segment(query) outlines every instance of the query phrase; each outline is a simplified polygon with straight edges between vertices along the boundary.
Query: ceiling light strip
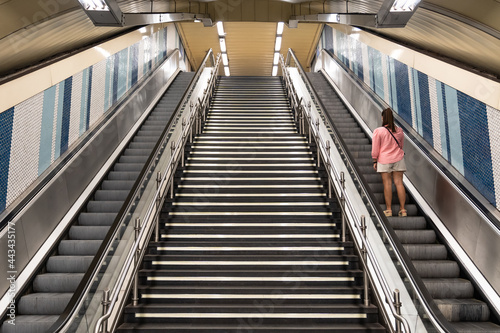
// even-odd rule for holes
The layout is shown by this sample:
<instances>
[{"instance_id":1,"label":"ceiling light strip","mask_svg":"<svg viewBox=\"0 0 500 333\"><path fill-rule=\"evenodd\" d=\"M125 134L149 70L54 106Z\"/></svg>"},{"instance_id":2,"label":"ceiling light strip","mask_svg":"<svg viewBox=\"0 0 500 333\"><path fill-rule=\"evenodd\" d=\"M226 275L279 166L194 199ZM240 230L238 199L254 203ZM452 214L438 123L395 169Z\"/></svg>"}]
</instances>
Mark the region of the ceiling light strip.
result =
<instances>
[{"instance_id":1,"label":"ceiling light strip","mask_svg":"<svg viewBox=\"0 0 500 333\"><path fill-rule=\"evenodd\" d=\"M229 64L227 52L227 48L225 40L225 33L223 23L222 21L218 21L216 25L219 38L220 48L222 55L222 60L224 68L224 72L226 76L230 76Z\"/></svg>"},{"instance_id":2,"label":"ceiling light strip","mask_svg":"<svg viewBox=\"0 0 500 333\"><path fill-rule=\"evenodd\" d=\"M277 76L278 72L278 66L279 60L282 41L282 36L284 29L284 23L282 22L278 22L277 27L276 33L276 37L274 51L273 63L272 72L272 76Z\"/></svg>"}]
</instances>

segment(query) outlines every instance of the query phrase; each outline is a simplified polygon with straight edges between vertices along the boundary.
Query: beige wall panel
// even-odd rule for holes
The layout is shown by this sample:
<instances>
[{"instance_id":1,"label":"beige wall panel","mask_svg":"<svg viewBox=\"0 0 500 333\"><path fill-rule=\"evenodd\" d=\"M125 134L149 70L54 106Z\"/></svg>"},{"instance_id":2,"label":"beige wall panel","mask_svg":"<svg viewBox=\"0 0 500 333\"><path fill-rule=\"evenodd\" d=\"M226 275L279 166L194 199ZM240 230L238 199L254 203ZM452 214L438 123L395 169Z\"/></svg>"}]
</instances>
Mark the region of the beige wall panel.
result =
<instances>
[{"instance_id":1,"label":"beige wall panel","mask_svg":"<svg viewBox=\"0 0 500 333\"><path fill-rule=\"evenodd\" d=\"M255 19L255 0L246 0L242 2L242 21L254 21Z\"/></svg>"},{"instance_id":2,"label":"beige wall panel","mask_svg":"<svg viewBox=\"0 0 500 333\"><path fill-rule=\"evenodd\" d=\"M265 22L269 21L268 4L269 4L268 0L255 0L255 20Z\"/></svg>"},{"instance_id":3,"label":"beige wall panel","mask_svg":"<svg viewBox=\"0 0 500 333\"><path fill-rule=\"evenodd\" d=\"M453 2L453 11L464 16L485 24L499 31L500 31L500 8L499 1L493 0L472 1L468 0L457 0ZM450 0L426 0L426 2L437 5L444 8L450 8Z\"/></svg>"},{"instance_id":4,"label":"beige wall panel","mask_svg":"<svg viewBox=\"0 0 500 333\"><path fill-rule=\"evenodd\" d=\"M122 28L94 27L93 25L83 12L75 11L70 11L53 20L48 20L38 24L31 30L19 30L0 40L0 73L7 73L11 70L24 67L38 63L42 59L49 58L68 51L77 49L96 40L111 36L125 30Z\"/></svg>"},{"instance_id":5,"label":"beige wall panel","mask_svg":"<svg viewBox=\"0 0 500 333\"><path fill-rule=\"evenodd\" d=\"M75 9L75 10L81 8L77 1L60 0L56 1L24 0L20 1L0 1L0 27L0 39L19 29L26 27L36 22L45 21L53 17L57 17L60 13Z\"/></svg>"},{"instance_id":6,"label":"beige wall panel","mask_svg":"<svg viewBox=\"0 0 500 333\"><path fill-rule=\"evenodd\" d=\"M226 21L241 21L242 19L242 0L227 0L227 13L226 17L227 17Z\"/></svg>"},{"instance_id":7,"label":"beige wall panel","mask_svg":"<svg viewBox=\"0 0 500 333\"><path fill-rule=\"evenodd\" d=\"M299 61L306 71L309 70L308 66L318 41L322 28L322 24L310 23L299 23L298 28L292 29L289 28L285 25L283 33L283 40L280 54L281 52L285 57L289 48L293 49Z\"/></svg>"},{"instance_id":8,"label":"beige wall panel","mask_svg":"<svg viewBox=\"0 0 500 333\"><path fill-rule=\"evenodd\" d=\"M285 19L282 14L282 9L283 7L287 7L290 5L277 2L270 2L269 5L269 14L268 21L275 22L279 22L285 20Z\"/></svg>"},{"instance_id":9,"label":"beige wall panel","mask_svg":"<svg viewBox=\"0 0 500 333\"><path fill-rule=\"evenodd\" d=\"M288 19L292 16L292 6L288 5L283 5L282 8L282 18L280 21L287 23L288 23Z\"/></svg>"},{"instance_id":10,"label":"beige wall panel","mask_svg":"<svg viewBox=\"0 0 500 333\"><path fill-rule=\"evenodd\" d=\"M228 8L227 1L216 1L218 2L210 3L211 8L212 6L213 8L214 16L211 17L215 18L215 22L220 21L225 21L228 10Z\"/></svg>"},{"instance_id":11,"label":"beige wall panel","mask_svg":"<svg viewBox=\"0 0 500 333\"><path fill-rule=\"evenodd\" d=\"M238 22L227 22L224 24L226 33L226 42L228 50L229 65L230 71L232 76L247 76L251 75L262 76L270 76L272 69L273 51L275 39L276 23Z\"/></svg>"},{"instance_id":12,"label":"beige wall panel","mask_svg":"<svg viewBox=\"0 0 500 333\"><path fill-rule=\"evenodd\" d=\"M484 71L496 74L500 79L500 63L498 55L500 52L500 41L496 38L464 24L436 13L423 9L419 9L412 18L405 28L391 29L378 29L378 33L389 37L395 40L414 47L418 49L425 49L432 50L434 56L444 56L458 61L457 65L466 64L471 68L475 68Z\"/></svg>"},{"instance_id":13,"label":"beige wall panel","mask_svg":"<svg viewBox=\"0 0 500 333\"><path fill-rule=\"evenodd\" d=\"M197 70L208 50L212 48L215 54L220 53L219 41L216 26L210 27L204 27L202 23L185 22L177 24L185 46L186 51L194 68L192 70Z\"/></svg>"}]
</instances>

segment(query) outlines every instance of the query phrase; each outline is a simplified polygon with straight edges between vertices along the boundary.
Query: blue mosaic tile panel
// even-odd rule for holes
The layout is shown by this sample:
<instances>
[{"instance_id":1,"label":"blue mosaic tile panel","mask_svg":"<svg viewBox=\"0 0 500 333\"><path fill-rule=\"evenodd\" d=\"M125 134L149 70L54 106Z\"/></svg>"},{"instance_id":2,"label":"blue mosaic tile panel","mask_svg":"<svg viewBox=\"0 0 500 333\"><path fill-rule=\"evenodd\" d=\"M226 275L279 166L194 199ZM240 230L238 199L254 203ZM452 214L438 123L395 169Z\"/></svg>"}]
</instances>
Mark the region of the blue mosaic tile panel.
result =
<instances>
[{"instance_id":1,"label":"blue mosaic tile panel","mask_svg":"<svg viewBox=\"0 0 500 333\"><path fill-rule=\"evenodd\" d=\"M1 113L0 114L0 210L2 211L6 208L7 191L9 171L9 168L12 132L13 128L14 108L11 108Z\"/></svg>"}]
</instances>

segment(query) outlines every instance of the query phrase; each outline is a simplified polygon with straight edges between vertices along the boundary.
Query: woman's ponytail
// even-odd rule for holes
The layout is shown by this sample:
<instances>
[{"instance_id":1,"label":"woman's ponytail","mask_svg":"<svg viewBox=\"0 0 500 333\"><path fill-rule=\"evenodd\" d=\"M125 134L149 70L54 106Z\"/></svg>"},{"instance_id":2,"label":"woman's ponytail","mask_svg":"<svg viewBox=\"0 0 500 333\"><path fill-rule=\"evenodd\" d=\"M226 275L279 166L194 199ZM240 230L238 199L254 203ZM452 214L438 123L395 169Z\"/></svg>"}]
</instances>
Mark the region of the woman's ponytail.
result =
<instances>
[{"instance_id":1,"label":"woman's ponytail","mask_svg":"<svg viewBox=\"0 0 500 333\"><path fill-rule=\"evenodd\" d=\"M382 111L382 126L387 126L392 132L396 132L396 127L394 123L393 115L392 110L391 108L387 108Z\"/></svg>"}]
</instances>

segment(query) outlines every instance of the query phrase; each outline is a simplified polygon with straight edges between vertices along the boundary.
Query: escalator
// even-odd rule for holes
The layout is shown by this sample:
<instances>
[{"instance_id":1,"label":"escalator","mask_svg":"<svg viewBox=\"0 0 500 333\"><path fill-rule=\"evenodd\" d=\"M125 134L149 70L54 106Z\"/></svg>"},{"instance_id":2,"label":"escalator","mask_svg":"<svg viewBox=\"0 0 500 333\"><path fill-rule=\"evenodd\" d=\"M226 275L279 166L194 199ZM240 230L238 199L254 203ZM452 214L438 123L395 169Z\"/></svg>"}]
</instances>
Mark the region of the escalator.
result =
<instances>
[{"instance_id":1,"label":"escalator","mask_svg":"<svg viewBox=\"0 0 500 333\"><path fill-rule=\"evenodd\" d=\"M70 300L109 230L148 158L165 128L193 77L194 73L187 73L181 72L177 76L116 161L83 210L79 213L63 238L59 242L54 253L48 258L42 268L33 278L29 287L16 302L18 306L16 312L16 325L2 325L0 332L4 333L15 332L45 332L58 318Z\"/></svg>"},{"instance_id":2,"label":"escalator","mask_svg":"<svg viewBox=\"0 0 500 333\"><path fill-rule=\"evenodd\" d=\"M224 77L219 79L203 130L186 149L186 165L178 169L175 199L165 203L160 221L160 242L150 241L139 273L138 304L129 303L123 310L123 323L117 328L119 332L386 332L386 328L379 323L378 308L372 304L365 306L363 302L363 275L351 241L340 242L340 216L337 202L328 200L312 149L304 135L299 135L280 78L254 77Z\"/></svg>"},{"instance_id":3,"label":"escalator","mask_svg":"<svg viewBox=\"0 0 500 333\"><path fill-rule=\"evenodd\" d=\"M401 217L393 216L388 218L389 222L406 251L424 284L437 306L451 326L459 332L500 332L500 327L497 320L487 304L475 289L473 282L469 280L449 250L440 239L431 224L421 212L409 193L407 193L406 209L408 210L408 217ZM381 178L373 169L371 155L371 140L348 110L322 73L306 73L331 120L338 130L350 153L377 200L380 205L384 205L383 186ZM393 205L397 206L397 196L394 192L393 199Z\"/></svg>"}]
</instances>

